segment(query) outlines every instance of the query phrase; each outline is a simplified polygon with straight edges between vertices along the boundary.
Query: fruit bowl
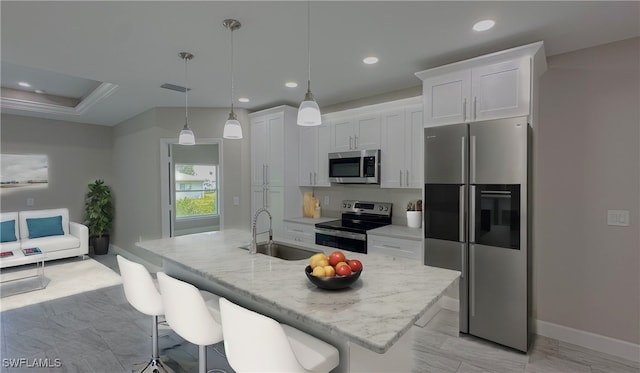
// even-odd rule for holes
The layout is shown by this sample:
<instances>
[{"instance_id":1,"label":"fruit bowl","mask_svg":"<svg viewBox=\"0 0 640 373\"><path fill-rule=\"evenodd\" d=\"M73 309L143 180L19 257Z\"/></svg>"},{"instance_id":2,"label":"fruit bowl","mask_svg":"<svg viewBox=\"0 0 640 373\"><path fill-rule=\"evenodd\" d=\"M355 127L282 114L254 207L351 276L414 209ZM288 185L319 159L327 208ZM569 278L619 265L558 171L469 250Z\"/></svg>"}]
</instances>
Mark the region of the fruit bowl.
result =
<instances>
[{"instance_id":1,"label":"fruit bowl","mask_svg":"<svg viewBox=\"0 0 640 373\"><path fill-rule=\"evenodd\" d=\"M305 269L305 273L310 281L318 287L322 289L329 290L337 290L346 288L352 285L360 276L362 270L354 272L349 276L320 277L315 276L311 274L312 272L311 266L307 265Z\"/></svg>"}]
</instances>

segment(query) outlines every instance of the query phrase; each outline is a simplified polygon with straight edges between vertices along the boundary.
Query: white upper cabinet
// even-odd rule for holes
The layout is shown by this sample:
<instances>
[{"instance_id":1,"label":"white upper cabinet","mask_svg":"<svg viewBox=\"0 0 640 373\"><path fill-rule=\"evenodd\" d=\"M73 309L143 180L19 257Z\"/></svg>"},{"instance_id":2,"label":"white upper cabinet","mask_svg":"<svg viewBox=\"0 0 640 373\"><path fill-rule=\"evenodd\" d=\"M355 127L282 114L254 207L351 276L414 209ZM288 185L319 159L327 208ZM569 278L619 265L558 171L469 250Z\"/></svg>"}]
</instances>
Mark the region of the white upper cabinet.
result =
<instances>
[{"instance_id":1,"label":"white upper cabinet","mask_svg":"<svg viewBox=\"0 0 640 373\"><path fill-rule=\"evenodd\" d=\"M471 113L473 121L503 118L528 115L530 111L530 89L531 85L530 64L530 58L521 58L519 59L473 68L471 72Z\"/></svg>"},{"instance_id":2,"label":"white upper cabinet","mask_svg":"<svg viewBox=\"0 0 640 373\"><path fill-rule=\"evenodd\" d=\"M307 127L303 126L299 126L299 161L298 186L331 186L328 177L328 156L330 145L330 129L328 124L325 123L320 126L313 126Z\"/></svg>"},{"instance_id":3,"label":"white upper cabinet","mask_svg":"<svg viewBox=\"0 0 640 373\"><path fill-rule=\"evenodd\" d=\"M330 148L332 152L347 151L370 149L376 149L380 148L380 134L381 128L380 117L378 113L371 113L349 114L346 117L339 114L332 115L330 120L331 136Z\"/></svg>"},{"instance_id":4,"label":"white upper cabinet","mask_svg":"<svg viewBox=\"0 0 640 373\"><path fill-rule=\"evenodd\" d=\"M299 151L298 142L300 137L296 123L297 109L287 106L281 106L249 114L251 125L251 146L252 192L251 215L253 217L258 208L268 208L273 217L274 234L282 234L282 219L286 217L299 216L302 211L302 194L298 189ZM261 216L260 229L265 224Z\"/></svg>"},{"instance_id":5,"label":"white upper cabinet","mask_svg":"<svg viewBox=\"0 0 640 373\"><path fill-rule=\"evenodd\" d=\"M451 64L416 73L423 81L424 127L532 115L532 81L547 69L542 42L531 44Z\"/></svg>"},{"instance_id":6,"label":"white upper cabinet","mask_svg":"<svg viewBox=\"0 0 640 373\"><path fill-rule=\"evenodd\" d=\"M431 126L466 122L467 118L468 103L471 87L471 70L465 70L431 78L423 82L424 114L425 122L425 126L430 125Z\"/></svg>"},{"instance_id":7,"label":"white upper cabinet","mask_svg":"<svg viewBox=\"0 0 640 373\"><path fill-rule=\"evenodd\" d=\"M381 188L422 188L422 153L423 121L422 105L414 105L407 107L400 107L396 109L386 110L381 113L382 123L381 150Z\"/></svg>"}]
</instances>

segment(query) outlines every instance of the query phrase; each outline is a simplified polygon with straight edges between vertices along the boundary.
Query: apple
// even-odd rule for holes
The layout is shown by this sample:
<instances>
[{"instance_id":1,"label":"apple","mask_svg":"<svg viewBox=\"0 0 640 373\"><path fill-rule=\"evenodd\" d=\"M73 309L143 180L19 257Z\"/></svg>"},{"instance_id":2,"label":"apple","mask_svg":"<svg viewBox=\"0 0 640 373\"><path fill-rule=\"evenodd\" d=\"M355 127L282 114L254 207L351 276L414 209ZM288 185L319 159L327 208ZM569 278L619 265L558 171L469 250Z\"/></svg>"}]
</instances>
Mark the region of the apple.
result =
<instances>
[{"instance_id":1,"label":"apple","mask_svg":"<svg viewBox=\"0 0 640 373\"><path fill-rule=\"evenodd\" d=\"M347 263L351 270L355 272L362 270L363 266L361 262L359 260L353 259L348 261Z\"/></svg>"},{"instance_id":2,"label":"apple","mask_svg":"<svg viewBox=\"0 0 640 373\"><path fill-rule=\"evenodd\" d=\"M348 265L346 261L342 261L338 263L333 267L337 269L339 267L344 265Z\"/></svg>"},{"instance_id":3,"label":"apple","mask_svg":"<svg viewBox=\"0 0 640 373\"><path fill-rule=\"evenodd\" d=\"M329 255L329 264L333 266L334 266L340 262L345 262L346 260L345 255L340 251L335 251Z\"/></svg>"},{"instance_id":4,"label":"apple","mask_svg":"<svg viewBox=\"0 0 640 373\"><path fill-rule=\"evenodd\" d=\"M336 269L336 274L340 276L347 276L351 275L351 268L347 265L342 265Z\"/></svg>"}]
</instances>

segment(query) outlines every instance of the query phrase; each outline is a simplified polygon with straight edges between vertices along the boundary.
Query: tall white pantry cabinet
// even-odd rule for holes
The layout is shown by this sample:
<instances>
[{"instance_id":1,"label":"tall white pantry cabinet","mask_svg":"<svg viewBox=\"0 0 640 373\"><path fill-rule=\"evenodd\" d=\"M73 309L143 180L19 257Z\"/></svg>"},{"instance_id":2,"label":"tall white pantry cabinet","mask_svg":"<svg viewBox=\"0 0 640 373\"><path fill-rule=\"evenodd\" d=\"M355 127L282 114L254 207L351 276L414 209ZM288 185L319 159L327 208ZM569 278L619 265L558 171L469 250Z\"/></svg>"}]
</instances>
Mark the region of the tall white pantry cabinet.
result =
<instances>
[{"instance_id":1,"label":"tall white pantry cabinet","mask_svg":"<svg viewBox=\"0 0 640 373\"><path fill-rule=\"evenodd\" d=\"M274 235L280 236L284 233L283 218L293 216L300 216L302 211L302 193L298 187L298 170L299 166L298 147L299 134L296 122L297 114L297 109L289 106L280 106L249 114L251 133L251 178L252 186L251 217L252 221L257 210L264 207L268 209L272 216L272 223ZM268 230L268 219L266 214L260 214L257 227L259 233ZM264 235L258 239L265 240Z\"/></svg>"}]
</instances>

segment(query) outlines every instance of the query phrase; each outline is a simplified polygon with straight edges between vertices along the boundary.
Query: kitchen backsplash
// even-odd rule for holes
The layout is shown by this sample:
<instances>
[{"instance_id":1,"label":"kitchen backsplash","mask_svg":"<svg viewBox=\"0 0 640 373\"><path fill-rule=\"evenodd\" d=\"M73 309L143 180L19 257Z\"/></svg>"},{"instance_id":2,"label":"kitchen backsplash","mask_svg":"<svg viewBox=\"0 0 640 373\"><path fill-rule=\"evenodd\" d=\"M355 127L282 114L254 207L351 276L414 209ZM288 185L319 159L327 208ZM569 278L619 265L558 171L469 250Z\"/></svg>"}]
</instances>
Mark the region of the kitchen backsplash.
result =
<instances>
[{"instance_id":1,"label":"kitchen backsplash","mask_svg":"<svg viewBox=\"0 0 640 373\"><path fill-rule=\"evenodd\" d=\"M406 207L409 201L422 198L420 189L402 189L382 188L378 185L333 185L330 187L323 187L313 188L314 197L319 199L322 209L322 216L329 217L340 217L341 204L343 200L356 200L382 202L391 202L393 205L392 220L392 224L399 225L407 225L406 211ZM329 200L329 204L325 205L327 196Z\"/></svg>"}]
</instances>

